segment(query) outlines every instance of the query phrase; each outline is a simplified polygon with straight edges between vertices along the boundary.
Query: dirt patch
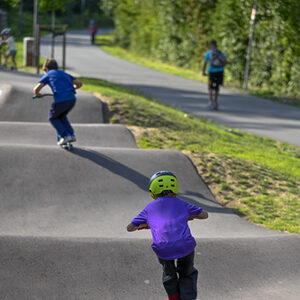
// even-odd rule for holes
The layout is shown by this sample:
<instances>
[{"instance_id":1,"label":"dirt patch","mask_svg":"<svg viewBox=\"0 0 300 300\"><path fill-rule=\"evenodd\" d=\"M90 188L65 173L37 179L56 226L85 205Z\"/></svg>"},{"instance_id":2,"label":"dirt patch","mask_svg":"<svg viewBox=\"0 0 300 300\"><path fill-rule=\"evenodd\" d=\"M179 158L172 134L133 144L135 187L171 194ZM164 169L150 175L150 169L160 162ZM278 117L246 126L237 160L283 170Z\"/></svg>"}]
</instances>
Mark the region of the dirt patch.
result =
<instances>
[{"instance_id":1,"label":"dirt patch","mask_svg":"<svg viewBox=\"0 0 300 300\"><path fill-rule=\"evenodd\" d=\"M145 128L137 126L127 126L128 129L130 129L134 136L136 140L136 141L142 138L143 135L149 135L153 133L157 133L158 131L158 129L156 128Z\"/></svg>"}]
</instances>

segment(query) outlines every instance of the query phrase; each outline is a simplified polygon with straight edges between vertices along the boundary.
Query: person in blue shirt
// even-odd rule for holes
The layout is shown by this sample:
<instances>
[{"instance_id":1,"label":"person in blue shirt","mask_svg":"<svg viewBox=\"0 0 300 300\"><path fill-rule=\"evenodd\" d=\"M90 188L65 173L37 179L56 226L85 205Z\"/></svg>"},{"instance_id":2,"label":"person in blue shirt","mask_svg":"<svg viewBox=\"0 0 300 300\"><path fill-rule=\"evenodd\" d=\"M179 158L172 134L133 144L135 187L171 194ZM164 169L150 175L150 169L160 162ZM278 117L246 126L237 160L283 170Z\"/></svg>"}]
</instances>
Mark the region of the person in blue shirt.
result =
<instances>
[{"instance_id":1,"label":"person in blue shirt","mask_svg":"<svg viewBox=\"0 0 300 300\"><path fill-rule=\"evenodd\" d=\"M198 272L194 265L194 249L196 246L196 242L191 233L188 224L188 220L193 219L204 219L208 218L208 213L201 208L193 205L177 197L178 189L178 181L174 174L168 171L159 171L152 176L149 183L149 192L154 201L150 202L131 222L127 227L127 231L131 232L137 230L150 228L153 240L152 248L163 268L163 284L168 296L169 300L192 300L197 298L197 278Z\"/></svg>"},{"instance_id":2,"label":"person in blue shirt","mask_svg":"<svg viewBox=\"0 0 300 300\"><path fill-rule=\"evenodd\" d=\"M219 90L219 86L223 84L224 71L224 67L226 64L226 54L221 51L217 48L217 43L214 39L210 43L210 49L205 55L203 69L203 75L206 76L206 72L207 64L209 63L208 71L209 77L209 81L208 85L209 91L209 107L213 109L218 110L218 102Z\"/></svg>"},{"instance_id":3,"label":"person in blue shirt","mask_svg":"<svg viewBox=\"0 0 300 300\"><path fill-rule=\"evenodd\" d=\"M45 61L43 66L43 70L46 74L40 79L38 84L35 87L33 91L35 95L39 97L43 95L40 92L45 85L49 85L54 95L54 101L51 106L48 116L49 120L57 132L58 142L57 144L61 146L66 144L69 142L75 142L76 138L72 127L66 115L74 108L76 101L75 90L81 87L82 83L78 80L72 76L58 69L58 65L55 59L50 58Z\"/></svg>"}]
</instances>

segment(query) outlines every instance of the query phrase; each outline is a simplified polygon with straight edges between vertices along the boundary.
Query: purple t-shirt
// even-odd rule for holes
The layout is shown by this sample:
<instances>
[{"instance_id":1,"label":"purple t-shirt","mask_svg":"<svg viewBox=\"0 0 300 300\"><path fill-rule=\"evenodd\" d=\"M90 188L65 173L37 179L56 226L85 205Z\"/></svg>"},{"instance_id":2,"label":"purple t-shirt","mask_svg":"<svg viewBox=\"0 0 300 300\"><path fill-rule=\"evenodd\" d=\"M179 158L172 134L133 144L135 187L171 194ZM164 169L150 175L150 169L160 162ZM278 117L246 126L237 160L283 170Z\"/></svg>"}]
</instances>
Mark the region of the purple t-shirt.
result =
<instances>
[{"instance_id":1,"label":"purple t-shirt","mask_svg":"<svg viewBox=\"0 0 300 300\"><path fill-rule=\"evenodd\" d=\"M158 257L162 259L169 260L177 259L185 256L192 252L196 245L195 239L192 236L188 224L188 220L191 215L197 215L201 213L202 209L180 199L175 197L159 197L158 199L149 203L131 222L136 226L147 223L151 230L153 241L152 248Z\"/></svg>"}]
</instances>

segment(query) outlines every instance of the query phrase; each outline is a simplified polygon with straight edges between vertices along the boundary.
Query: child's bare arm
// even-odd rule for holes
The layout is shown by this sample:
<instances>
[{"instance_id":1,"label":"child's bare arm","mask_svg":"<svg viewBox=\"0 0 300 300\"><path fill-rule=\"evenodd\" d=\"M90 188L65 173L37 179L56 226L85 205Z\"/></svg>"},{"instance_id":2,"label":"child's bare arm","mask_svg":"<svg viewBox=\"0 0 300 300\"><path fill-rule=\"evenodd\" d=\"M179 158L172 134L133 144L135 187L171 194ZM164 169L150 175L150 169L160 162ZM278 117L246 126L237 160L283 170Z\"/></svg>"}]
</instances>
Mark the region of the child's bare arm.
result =
<instances>
[{"instance_id":1,"label":"child's bare arm","mask_svg":"<svg viewBox=\"0 0 300 300\"><path fill-rule=\"evenodd\" d=\"M208 217L208 213L205 211L203 209L199 215L191 215L190 218L195 219L207 219Z\"/></svg>"},{"instance_id":2,"label":"child's bare arm","mask_svg":"<svg viewBox=\"0 0 300 300\"><path fill-rule=\"evenodd\" d=\"M72 83L73 83L74 88L77 89L81 88L82 84L79 80L75 79L74 79Z\"/></svg>"},{"instance_id":3,"label":"child's bare arm","mask_svg":"<svg viewBox=\"0 0 300 300\"><path fill-rule=\"evenodd\" d=\"M39 83L34 87L33 91L34 95L39 96L41 96L40 90L44 87L44 84L43 83Z\"/></svg>"}]
</instances>

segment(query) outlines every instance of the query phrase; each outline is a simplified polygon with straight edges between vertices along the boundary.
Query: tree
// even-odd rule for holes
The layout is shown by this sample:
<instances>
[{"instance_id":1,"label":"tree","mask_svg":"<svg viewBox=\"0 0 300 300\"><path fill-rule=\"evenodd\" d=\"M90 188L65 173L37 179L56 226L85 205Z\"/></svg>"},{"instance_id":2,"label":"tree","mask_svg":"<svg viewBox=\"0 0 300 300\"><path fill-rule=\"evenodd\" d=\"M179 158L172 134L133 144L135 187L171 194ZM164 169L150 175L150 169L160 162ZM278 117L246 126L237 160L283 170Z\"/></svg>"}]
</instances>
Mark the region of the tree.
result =
<instances>
[{"instance_id":1,"label":"tree","mask_svg":"<svg viewBox=\"0 0 300 300\"><path fill-rule=\"evenodd\" d=\"M39 9L41 12L45 12L59 10L65 11L65 7L67 2L70 2L70 0L40 0L38 1ZM15 1L17 0L13 0L11 1Z\"/></svg>"},{"instance_id":2,"label":"tree","mask_svg":"<svg viewBox=\"0 0 300 300\"><path fill-rule=\"evenodd\" d=\"M70 2L70 0L39 0L38 2L39 10L43 12L51 11L52 13L52 33L51 52L51 57L54 57L54 49L55 37L54 33L55 29L55 12L56 10L60 10L64 11L67 2Z\"/></svg>"},{"instance_id":3,"label":"tree","mask_svg":"<svg viewBox=\"0 0 300 300\"><path fill-rule=\"evenodd\" d=\"M4 0L4 3L6 3L11 6L14 7L18 7L20 0Z\"/></svg>"}]
</instances>

